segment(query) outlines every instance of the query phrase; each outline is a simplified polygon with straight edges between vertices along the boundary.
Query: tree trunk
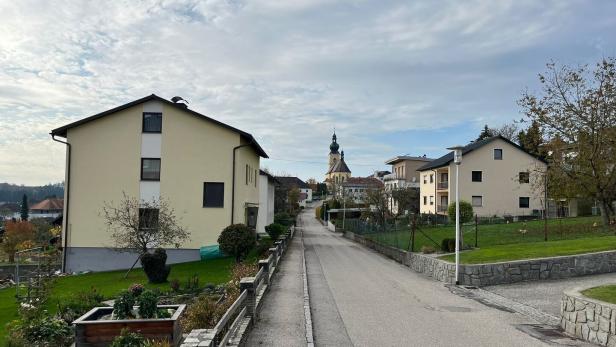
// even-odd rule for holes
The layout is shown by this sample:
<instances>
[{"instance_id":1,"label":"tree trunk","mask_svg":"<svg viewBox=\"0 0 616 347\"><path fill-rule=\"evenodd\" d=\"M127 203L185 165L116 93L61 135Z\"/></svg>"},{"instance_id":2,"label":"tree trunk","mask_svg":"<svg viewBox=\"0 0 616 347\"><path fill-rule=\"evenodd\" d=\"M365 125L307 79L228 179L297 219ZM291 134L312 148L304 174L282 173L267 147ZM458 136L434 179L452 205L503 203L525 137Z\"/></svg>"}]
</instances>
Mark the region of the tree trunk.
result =
<instances>
[{"instance_id":1,"label":"tree trunk","mask_svg":"<svg viewBox=\"0 0 616 347\"><path fill-rule=\"evenodd\" d=\"M599 207L601 215L602 222L603 226L609 226L609 209L608 204L605 200L601 200L600 203Z\"/></svg>"}]
</instances>

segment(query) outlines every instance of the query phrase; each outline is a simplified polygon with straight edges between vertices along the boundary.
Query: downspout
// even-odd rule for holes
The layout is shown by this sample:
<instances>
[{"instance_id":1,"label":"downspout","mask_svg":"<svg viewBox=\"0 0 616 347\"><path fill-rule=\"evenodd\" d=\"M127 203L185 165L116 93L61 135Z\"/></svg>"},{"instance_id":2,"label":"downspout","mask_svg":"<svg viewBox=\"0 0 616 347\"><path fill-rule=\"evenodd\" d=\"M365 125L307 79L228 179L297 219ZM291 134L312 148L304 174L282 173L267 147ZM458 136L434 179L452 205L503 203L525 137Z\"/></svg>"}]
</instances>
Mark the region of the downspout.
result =
<instances>
[{"instance_id":1,"label":"downspout","mask_svg":"<svg viewBox=\"0 0 616 347\"><path fill-rule=\"evenodd\" d=\"M67 145L67 168L65 188L66 192L66 201L64 202L65 206L66 213L65 214L66 220L63 221L65 226L64 235L63 255L62 268L62 272L65 272L66 268L67 248L68 240L69 224L69 214L70 188L69 190L70 185L71 151L71 144L67 142L56 139L54 134L50 133L52 140Z\"/></svg>"},{"instance_id":2,"label":"downspout","mask_svg":"<svg viewBox=\"0 0 616 347\"><path fill-rule=\"evenodd\" d=\"M233 162L232 183L232 191L231 212L231 224L234 224L234 216L235 196L235 192L236 170L236 150L240 148L249 146L252 144L242 144L244 145L235 146L233 149Z\"/></svg>"}]
</instances>

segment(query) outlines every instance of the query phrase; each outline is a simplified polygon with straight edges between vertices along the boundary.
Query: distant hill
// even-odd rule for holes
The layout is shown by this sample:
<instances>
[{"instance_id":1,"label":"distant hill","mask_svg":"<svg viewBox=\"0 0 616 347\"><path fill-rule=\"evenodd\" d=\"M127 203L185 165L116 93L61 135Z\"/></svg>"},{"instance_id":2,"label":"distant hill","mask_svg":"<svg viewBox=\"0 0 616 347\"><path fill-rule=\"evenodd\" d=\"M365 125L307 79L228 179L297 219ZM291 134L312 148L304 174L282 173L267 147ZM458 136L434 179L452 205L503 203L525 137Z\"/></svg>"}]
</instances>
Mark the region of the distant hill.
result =
<instances>
[{"instance_id":1,"label":"distant hill","mask_svg":"<svg viewBox=\"0 0 616 347\"><path fill-rule=\"evenodd\" d=\"M0 183L0 203L5 202L21 203L23 194L27 195L29 204L31 205L36 202L41 201L47 198L52 197L63 198L64 194L64 190L63 183L58 183L39 186L28 186L5 183Z\"/></svg>"}]
</instances>

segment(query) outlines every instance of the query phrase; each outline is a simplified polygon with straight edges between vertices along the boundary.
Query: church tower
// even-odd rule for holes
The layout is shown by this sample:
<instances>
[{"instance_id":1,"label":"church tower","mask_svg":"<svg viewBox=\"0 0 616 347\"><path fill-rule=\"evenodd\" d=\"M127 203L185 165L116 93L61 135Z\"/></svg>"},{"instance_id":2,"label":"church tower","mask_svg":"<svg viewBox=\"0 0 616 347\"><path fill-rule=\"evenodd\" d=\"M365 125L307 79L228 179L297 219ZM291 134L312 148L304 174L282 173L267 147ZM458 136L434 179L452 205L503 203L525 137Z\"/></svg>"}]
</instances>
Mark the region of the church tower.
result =
<instances>
[{"instance_id":1,"label":"church tower","mask_svg":"<svg viewBox=\"0 0 616 347\"><path fill-rule=\"evenodd\" d=\"M329 163L329 168L332 168L340 159L340 153L338 152L339 146L337 142L337 137L335 133L335 131L332 137L332 143L330 144Z\"/></svg>"}]
</instances>

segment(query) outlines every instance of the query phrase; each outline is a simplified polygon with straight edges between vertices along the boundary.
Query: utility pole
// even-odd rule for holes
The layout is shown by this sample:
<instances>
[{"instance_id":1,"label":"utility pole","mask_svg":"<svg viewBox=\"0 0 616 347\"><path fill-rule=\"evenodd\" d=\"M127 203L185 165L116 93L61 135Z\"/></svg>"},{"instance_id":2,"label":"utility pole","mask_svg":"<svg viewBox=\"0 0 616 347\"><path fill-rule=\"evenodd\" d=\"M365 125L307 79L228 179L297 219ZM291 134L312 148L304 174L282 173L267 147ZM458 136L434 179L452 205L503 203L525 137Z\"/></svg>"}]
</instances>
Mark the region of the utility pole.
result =
<instances>
[{"instance_id":1,"label":"utility pole","mask_svg":"<svg viewBox=\"0 0 616 347\"><path fill-rule=\"evenodd\" d=\"M548 182L547 169L546 167L546 172L544 176L544 199L545 203L544 212L544 241L548 241L548 189Z\"/></svg>"}]
</instances>

